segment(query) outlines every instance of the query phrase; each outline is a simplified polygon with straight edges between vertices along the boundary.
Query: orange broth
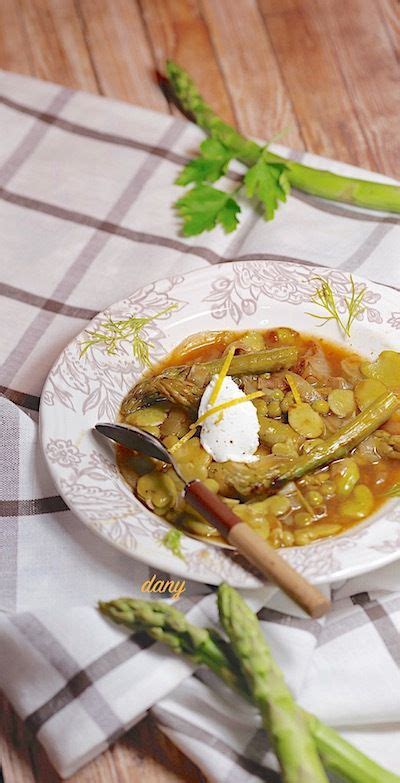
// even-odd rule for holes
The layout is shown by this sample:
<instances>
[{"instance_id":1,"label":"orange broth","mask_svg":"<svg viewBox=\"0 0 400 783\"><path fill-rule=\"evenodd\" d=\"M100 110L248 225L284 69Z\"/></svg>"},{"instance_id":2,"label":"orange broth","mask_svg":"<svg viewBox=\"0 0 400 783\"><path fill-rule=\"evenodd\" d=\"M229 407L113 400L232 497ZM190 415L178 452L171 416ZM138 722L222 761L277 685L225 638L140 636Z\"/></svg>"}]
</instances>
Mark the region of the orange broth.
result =
<instances>
[{"instance_id":1,"label":"orange broth","mask_svg":"<svg viewBox=\"0 0 400 783\"><path fill-rule=\"evenodd\" d=\"M158 364L145 374L147 378L159 373L168 366L190 365L213 360L220 357L230 343L239 339L245 332L220 331L215 333L211 341L209 337L195 346L186 345L187 341L176 348ZM267 330L260 330L263 336L266 348L270 348L286 344L296 346L299 352L299 359L312 344L318 344L322 349L332 368L332 376L343 376L341 361L346 358L362 361L362 357L349 350L344 346L314 336L296 333L290 341L283 343L279 341L276 328ZM378 510L388 498L384 495L394 484L400 481L400 460L385 458L376 463L358 464L360 475L359 483L364 484L371 490L374 500L374 507L370 515ZM339 508L344 499L335 496L325 501L326 514L319 516L316 508L315 518L306 530L312 530L313 526L326 522L340 524L342 533L360 523L359 520L342 516ZM135 483L128 479L131 469L128 465L132 453L122 447L117 448L117 461L119 469L131 486ZM296 482L302 494L307 491L307 475ZM329 466L317 472L321 474L329 474ZM212 541L219 541L214 536ZM261 445L260 454L264 450ZM210 336L213 333L204 333Z\"/></svg>"}]
</instances>

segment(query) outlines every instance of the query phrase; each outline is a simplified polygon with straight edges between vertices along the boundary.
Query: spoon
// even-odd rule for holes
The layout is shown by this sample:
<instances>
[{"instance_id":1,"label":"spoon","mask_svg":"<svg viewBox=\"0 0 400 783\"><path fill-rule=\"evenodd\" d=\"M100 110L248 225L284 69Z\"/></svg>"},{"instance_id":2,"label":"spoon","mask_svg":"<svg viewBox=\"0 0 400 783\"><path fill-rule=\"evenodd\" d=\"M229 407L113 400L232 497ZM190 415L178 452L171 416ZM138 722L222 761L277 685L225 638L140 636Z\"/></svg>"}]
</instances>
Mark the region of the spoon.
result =
<instances>
[{"instance_id":1,"label":"spoon","mask_svg":"<svg viewBox=\"0 0 400 783\"><path fill-rule=\"evenodd\" d=\"M272 546L260 537L258 533L241 520L219 497L198 480L186 482L173 458L158 438L136 427L123 424L99 423L94 427L99 433L125 447L170 464L185 485L183 492L185 500L211 524L216 528L225 540L232 545L260 572L278 586L314 619L320 617L330 609L330 600L287 563Z\"/></svg>"}]
</instances>

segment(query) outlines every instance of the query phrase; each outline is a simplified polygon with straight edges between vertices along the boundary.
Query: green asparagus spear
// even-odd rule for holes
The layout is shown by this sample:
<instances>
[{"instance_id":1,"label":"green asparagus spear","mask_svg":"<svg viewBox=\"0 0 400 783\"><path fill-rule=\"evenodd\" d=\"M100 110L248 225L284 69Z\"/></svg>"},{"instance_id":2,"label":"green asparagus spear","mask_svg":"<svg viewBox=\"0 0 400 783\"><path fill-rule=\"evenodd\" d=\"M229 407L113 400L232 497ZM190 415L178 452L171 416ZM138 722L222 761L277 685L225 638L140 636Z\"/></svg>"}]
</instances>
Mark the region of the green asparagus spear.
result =
<instances>
[{"instance_id":1,"label":"green asparagus spear","mask_svg":"<svg viewBox=\"0 0 400 783\"><path fill-rule=\"evenodd\" d=\"M232 151L235 157L250 167L257 162L262 152L266 163L286 164L287 168L287 178L293 187L318 197L352 204L377 210L400 212L400 187L396 185L373 182L338 175L325 170L316 169L282 157L265 150L254 141L247 139L232 127L220 119L203 99L189 75L173 61L168 61L166 68L169 82L183 110L192 116L197 124Z\"/></svg>"},{"instance_id":2,"label":"green asparagus spear","mask_svg":"<svg viewBox=\"0 0 400 783\"><path fill-rule=\"evenodd\" d=\"M311 452L293 460L287 470L280 472L278 479L279 483L298 479L305 474L343 457L356 446L388 420L400 404L399 398L393 392L388 392L379 397L353 419L348 422L344 427L324 440L323 444L314 448Z\"/></svg>"},{"instance_id":3,"label":"green asparagus spear","mask_svg":"<svg viewBox=\"0 0 400 783\"><path fill-rule=\"evenodd\" d=\"M316 743L320 755L325 767L331 772L336 774L348 783L400 783L400 777L384 769L375 762L367 757L344 739L332 729L321 722L315 716L303 711L304 716Z\"/></svg>"},{"instance_id":4,"label":"green asparagus spear","mask_svg":"<svg viewBox=\"0 0 400 783\"><path fill-rule=\"evenodd\" d=\"M240 671L235 657L230 647L216 632L198 628L189 622L183 613L163 602L151 602L128 598L121 598L108 602L99 602L99 609L106 616L115 622L123 625L132 631L144 631L152 638L167 644L176 654L185 654L195 663L206 665L211 669L227 684L249 701L251 700L248 686ZM339 734L319 721L315 716L302 711L327 769L337 773L348 783L400 783L400 778L382 768L344 740Z\"/></svg>"},{"instance_id":5,"label":"green asparagus spear","mask_svg":"<svg viewBox=\"0 0 400 783\"><path fill-rule=\"evenodd\" d=\"M257 462L251 464L227 462L221 466L221 473L225 482L232 487L243 497L247 497L253 494L256 501L270 493L272 489L288 481L297 480L307 473L329 464L335 460L346 456L351 450L388 420L400 403L399 399L393 392L388 392L375 400L366 408L339 430L327 438L310 452L299 457L289 458L281 458L274 455L262 455Z\"/></svg>"},{"instance_id":6,"label":"green asparagus spear","mask_svg":"<svg viewBox=\"0 0 400 783\"><path fill-rule=\"evenodd\" d=\"M286 369L294 365L297 359L298 353L297 349L293 346L281 346L283 347L272 348L256 352L234 355L228 370L228 375L243 375L258 374L270 371L276 371L282 369ZM203 364L207 368L210 374L218 373L224 361L224 357Z\"/></svg>"},{"instance_id":7,"label":"green asparagus spear","mask_svg":"<svg viewBox=\"0 0 400 783\"><path fill-rule=\"evenodd\" d=\"M194 663L207 665L214 672L230 687L245 691L245 685L239 671L235 671L224 650L224 641L216 632L198 627L190 623L182 612L167 603L161 602L148 602L138 599L125 597L109 602L99 602L100 611L115 622L126 626L135 631L144 631L155 640L165 643L177 654L184 654Z\"/></svg>"},{"instance_id":8,"label":"green asparagus spear","mask_svg":"<svg viewBox=\"0 0 400 783\"><path fill-rule=\"evenodd\" d=\"M222 584L218 591L218 605L221 624L228 636L247 682L252 699L259 708L265 728L271 738L274 749L281 766L282 778L285 783L327 783L328 779L325 774L309 729L286 684L281 672L274 662L255 615L237 592L227 584Z\"/></svg>"},{"instance_id":9,"label":"green asparagus spear","mask_svg":"<svg viewBox=\"0 0 400 783\"><path fill-rule=\"evenodd\" d=\"M167 368L157 375L144 378L128 393L123 402L121 411L124 416L134 412L140 408L161 402L168 401L181 405L186 408L195 408L213 374L218 373L222 366L225 357L204 363ZM284 346L261 351L234 356L229 367L228 374L235 376L257 374L289 368L296 363L298 352L294 346Z\"/></svg>"}]
</instances>

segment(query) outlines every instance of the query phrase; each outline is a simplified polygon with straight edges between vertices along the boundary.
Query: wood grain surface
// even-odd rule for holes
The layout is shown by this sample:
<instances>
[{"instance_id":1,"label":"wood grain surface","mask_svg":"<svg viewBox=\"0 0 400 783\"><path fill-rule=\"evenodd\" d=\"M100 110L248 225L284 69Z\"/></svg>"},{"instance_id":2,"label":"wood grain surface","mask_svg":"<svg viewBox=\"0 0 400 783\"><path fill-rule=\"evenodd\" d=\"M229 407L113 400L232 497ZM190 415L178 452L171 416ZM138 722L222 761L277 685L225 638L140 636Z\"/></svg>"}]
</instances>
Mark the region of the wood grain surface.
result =
<instances>
[{"instance_id":1,"label":"wood grain surface","mask_svg":"<svg viewBox=\"0 0 400 783\"><path fill-rule=\"evenodd\" d=\"M111 96L163 112L177 111L169 106L157 86L154 75L155 68L162 70L166 57L172 57L189 70L205 96L226 120L234 122L242 131L269 140L281 134L282 143L299 150L304 149L400 177L399 0L195 0L8 0L0 0L0 67L76 88ZM75 783L202 783L203 775L160 733L149 717L134 728L110 750L70 779ZM37 743L33 742L5 702L2 706L0 750L4 783L55 783L59 780Z\"/></svg>"}]
</instances>

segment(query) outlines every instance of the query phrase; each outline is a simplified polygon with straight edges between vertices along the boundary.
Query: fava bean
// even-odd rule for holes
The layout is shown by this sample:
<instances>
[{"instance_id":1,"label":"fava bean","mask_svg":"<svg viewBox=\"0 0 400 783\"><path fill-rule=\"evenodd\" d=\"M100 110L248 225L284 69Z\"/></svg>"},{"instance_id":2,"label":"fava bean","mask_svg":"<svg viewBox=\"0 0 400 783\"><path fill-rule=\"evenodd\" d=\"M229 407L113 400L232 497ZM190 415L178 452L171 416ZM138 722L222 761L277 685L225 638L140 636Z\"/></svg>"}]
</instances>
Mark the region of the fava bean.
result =
<instances>
[{"instance_id":1,"label":"fava bean","mask_svg":"<svg viewBox=\"0 0 400 783\"><path fill-rule=\"evenodd\" d=\"M294 330L290 328L286 327L278 327L276 331L279 342L283 344L292 344L298 333Z\"/></svg>"},{"instance_id":2,"label":"fava bean","mask_svg":"<svg viewBox=\"0 0 400 783\"><path fill-rule=\"evenodd\" d=\"M290 502L288 498L282 495L275 495L256 505L263 503L268 513L271 513L276 516L280 516L286 514L290 510L291 506Z\"/></svg>"},{"instance_id":3,"label":"fava bean","mask_svg":"<svg viewBox=\"0 0 400 783\"><path fill-rule=\"evenodd\" d=\"M329 404L327 400L321 399L317 400L316 400L312 403L312 407L314 411L322 415L325 415L329 413L330 408Z\"/></svg>"},{"instance_id":4,"label":"fava bean","mask_svg":"<svg viewBox=\"0 0 400 783\"><path fill-rule=\"evenodd\" d=\"M392 350L385 350L380 353L376 361L372 363L363 363L361 366L361 372L364 377L377 379L383 383L387 389L395 390L400 387L400 353Z\"/></svg>"},{"instance_id":5,"label":"fava bean","mask_svg":"<svg viewBox=\"0 0 400 783\"><path fill-rule=\"evenodd\" d=\"M168 436L172 435L177 437L179 440L189 429L188 419L185 411L174 407L168 414L168 415L161 425L160 429L162 436Z\"/></svg>"},{"instance_id":6,"label":"fava bean","mask_svg":"<svg viewBox=\"0 0 400 783\"><path fill-rule=\"evenodd\" d=\"M172 479L167 473L163 473L159 471L153 471L138 478L136 489L138 496L148 507L161 515L173 507L177 499L177 489Z\"/></svg>"},{"instance_id":7,"label":"fava bean","mask_svg":"<svg viewBox=\"0 0 400 783\"><path fill-rule=\"evenodd\" d=\"M282 530L281 541L283 546L288 547L293 545L294 543L294 533L288 530L284 530L283 532Z\"/></svg>"},{"instance_id":8,"label":"fava bean","mask_svg":"<svg viewBox=\"0 0 400 783\"><path fill-rule=\"evenodd\" d=\"M323 495L317 490L311 490L306 493L305 497L307 501L311 506L316 508L317 507L322 505L323 503Z\"/></svg>"},{"instance_id":9,"label":"fava bean","mask_svg":"<svg viewBox=\"0 0 400 783\"><path fill-rule=\"evenodd\" d=\"M276 400L279 402L281 402L284 398L285 394L284 393L281 389L275 389L272 391L271 398L271 399Z\"/></svg>"},{"instance_id":10,"label":"fava bean","mask_svg":"<svg viewBox=\"0 0 400 783\"><path fill-rule=\"evenodd\" d=\"M274 548L278 548L282 545L283 535L283 531L279 528L277 528L271 532L270 535L269 539L271 544Z\"/></svg>"},{"instance_id":11,"label":"fava bean","mask_svg":"<svg viewBox=\"0 0 400 783\"><path fill-rule=\"evenodd\" d=\"M174 456L183 477L188 482L196 479L203 480L208 478L208 469L212 460L211 456L203 449L198 438L193 436L188 442L183 444L176 452Z\"/></svg>"},{"instance_id":12,"label":"fava bean","mask_svg":"<svg viewBox=\"0 0 400 783\"><path fill-rule=\"evenodd\" d=\"M296 449L293 441L289 441L286 443L277 443L273 445L271 449L271 453L277 456L288 457L294 456L298 456L298 453Z\"/></svg>"},{"instance_id":13,"label":"fava bean","mask_svg":"<svg viewBox=\"0 0 400 783\"><path fill-rule=\"evenodd\" d=\"M237 340L232 343L230 343L229 347L233 345L238 348L251 353L265 350L265 343L264 338L262 332L255 330L250 330L244 334Z\"/></svg>"},{"instance_id":14,"label":"fava bean","mask_svg":"<svg viewBox=\"0 0 400 783\"><path fill-rule=\"evenodd\" d=\"M355 386L354 393L357 404L360 410L364 410L366 408L376 399L386 392L386 387L381 381L371 377L370 379L362 380Z\"/></svg>"},{"instance_id":15,"label":"fava bean","mask_svg":"<svg viewBox=\"0 0 400 783\"><path fill-rule=\"evenodd\" d=\"M260 437L261 441L270 447L277 443L287 443L289 440L297 442L298 438L295 432L288 424L268 418L261 421L260 424Z\"/></svg>"},{"instance_id":16,"label":"fava bean","mask_svg":"<svg viewBox=\"0 0 400 783\"><path fill-rule=\"evenodd\" d=\"M253 529L257 531L264 540L267 540L269 536L271 527L271 521L275 526L277 521L275 517L268 513L268 505L265 500L260 502L252 504L240 504L235 506L233 510L241 519Z\"/></svg>"},{"instance_id":17,"label":"fava bean","mask_svg":"<svg viewBox=\"0 0 400 783\"><path fill-rule=\"evenodd\" d=\"M280 418L281 416L281 407L279 401L275 400L274 400L268 404L268 415L272 418Z\"/></svg>"},{"instance_id":18,"label":"fava bean","mask_svg":"<svg viewBox=\"0 0 400 783\"><path fill-rule=\"evenodd\" d=\"M283 413L287 413L289 409L294 403L294 398L292 392L287 392L281 402L281 410Z\"/></svg>"},{"instance_id":19,"label":"fava bean","mask_svg":"<svg viewBox=\"0 0 400 783\"><path fill-rule=\"evenodd\" d=\"M314 525L307 530L307 534L310 540L316 540L320 538L323 538L338 534L342 528L341 524L329 523L321 523Z\"/></svg>"},{"instance_id":20,"label":"fava bean","mask_svg":"<svg viewBox=\"0 0 400 783\"><path fill-rule=\"evenodd\" d=\"M377 439L376 442L376 450L380 457L391 457L393 452L393 449L390 444L386 441L381 439Z\"/></svg>"},{"instance_id":21,"label":"fava bean","mask_svg":"<svg viewBox=\"0 0 400 783\"><path fill-rule=\"evenodd\" d=\"M325 468L322 468L324 469L318 471L314 474L316 479L317 479L319 484L322 484L326 482L330 479L329 469Z\"/></svg>"},{"instance_id":22,"label":"fava bean","mask_svg":"<svg viewBox=\"0 0 400 783\"><path fill-rule=\"evenodd\" d=\"M155 437L159 439L161 435L160 428L159 426L151 425L142 425L142 429L148 433L155 436Z\"/></svg>"},{"instance_id":23,"label":"fava bean","mask_svg":"<svg viewBox=\"0 0 400 783\"><path fill-rule=\"evenodd\" d=\"M128 415L125 420L128 424L140 427L145 428L149 425L154 426L161 425L166 420L168 413L163 409L156 406L145 408Z\"/></svg>"},{"instance_id":24,"label":"fava bean","mask_svg":"<svg viewBox=\"0 0 400 783\"><path fill-rule=\"evenodd\" d=\"M301 546L309 544L311 540L308 531L295 531L294 534L295 545Z\"/></svg>"},{"instance_id":25,"label":"fava bean","mask_svg":"<svg viewBox=\"0 0 400 783\"><path fill-rule=\"evenodd\" d=\"M324 427L323 422L319 414L313 410L310 404L306 403L300 403L289 409L288 416L288 420L291 427L299 434L308 438L318 438L323 432Z\"/></svg>"},{"instance_id":26,"label":"fava bean","mask_svg":"<svg viewBox=\"0 0 400 783\"><path fill-rule=\"evenodd\" d=\"M330 409L334 414L341 418L344 418L352 414L355 410L355 400L353 391L350 389L333 389L328 396L328 401Z\"/></svg>"},{"instance_id":27,"label":"fava bean","mask_svg":"<svg viewBox=\"0 0 400 783\"><path fill-rule=\"evenodd\" d=\"M253 402L256 408L259 421L261 422L263 418L267 417L268 413L268 405L265 399L255 399Z\"/></svg>"},{"instance_id":28,"label":"fava bean","mask_svg":"<svg viewBox=\"0 0 400 783\"><path fill-rule=\"evenodd\" d=\"M321 538L324 538L338 534L342 529L341 525L332 523L328 523L324 524L318 524L304 531L295 531L295 543L298 545L306 545Z\"/></svg>"},{"instance_id":29,"label":"fava bean","mask_svg":"<svg viewBox=\"0 0 400 783\"><path fill-rule=\"evenodd\" d=\"M360 476L358 465L352 458L345 458L334 463L331 467L331 475L335 480L336 493L341 496L348 497L359 480Z\"/></svg>"},{"instance_id":30,"label":"fava bean","mask_svg":"<svg viewBox=\"0 0 400 783\"><path fill-rule=\"evenodd\" d=\"M335 496L336 491L334 483L330 481L327 481L321 485L320 491L325 500L328 500Z\"/></svg>"},{"instance_id":31,"label":"fava bean","mask_svg":"<svg viewBox=\"0 0 400 783\"><path fill-rule=\"evenodd\" d=\"M213 537L218 535L218 532L214 526L208 524L207 522L188 513L189 514L184 514L179 518L179 522L185 530L197 536L206 537Z\"/></svg>"},{"instance_id":32,"label":"fava bean","mask_svg":"<svg viewBox=\"0 0 400 783\"><path fill-rule=\"evenodd\" d=\"M203 484L212 492L216 494L219 490L219 485L217 481L215 479L211 478L206 478L208 479L203 480Z\"/></svg>"},{"instance_id":33,"label":"fava bean","mask_svg":"<svg viewBox=\"0 0 400 783\"><path fill-rule=\"evenodd\" d=\"M309 526L313 521L313 517L310 513L302 511L298 511L294 516L294 522L297 527L301 528Z\"/></svg>"},{"instance_id":34,"label":"fava bean","mask_svg":"<svg viewBox=\"0 0 400 783\"><path fill-rule=\"evenodd\" d=\"M363 519L371 513L373 509L374 501L372 493L366 485L358 484L345 502L341 504L340 511L343 515L351 517L355 519Z\"/></svg>"},{"instance_id":35,"label":"fava bean","mask_svg":"<svg viewBox=\"0 0 400 783\"><path fill-rule=\"evenodd\" d=\"M313 439L308 439L304 441L301 445L301 450L302 452L307 454L311 452L314 448L322 444L323 444L323 439L319 438L315 438Z\"/></svg>"}]
</instances>

